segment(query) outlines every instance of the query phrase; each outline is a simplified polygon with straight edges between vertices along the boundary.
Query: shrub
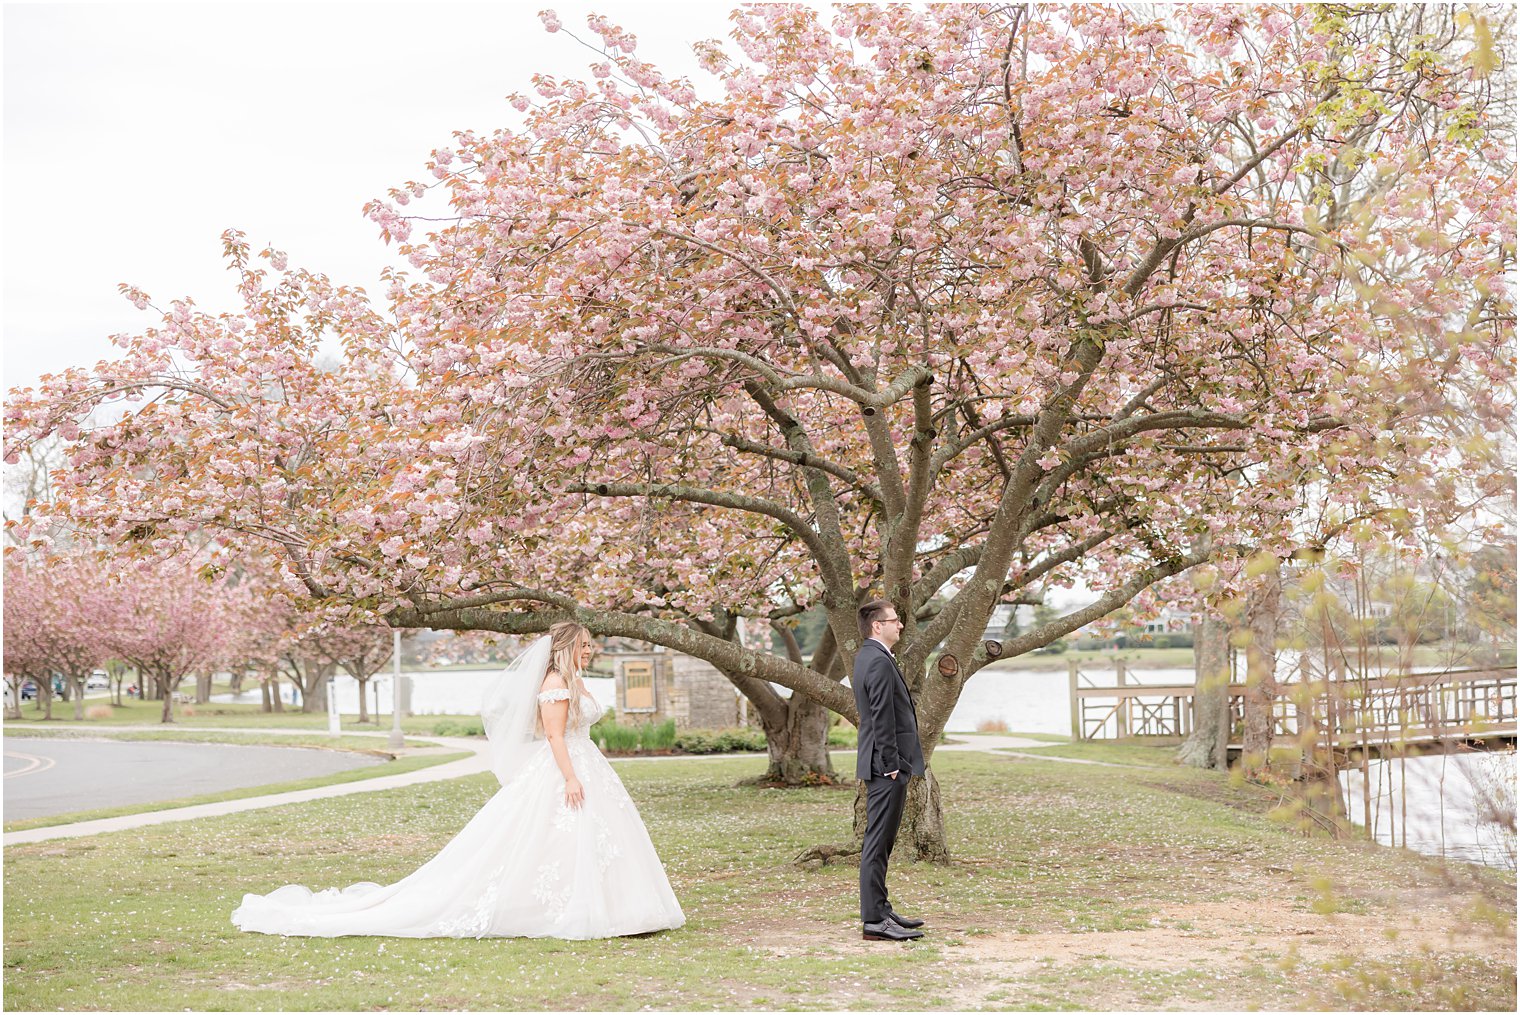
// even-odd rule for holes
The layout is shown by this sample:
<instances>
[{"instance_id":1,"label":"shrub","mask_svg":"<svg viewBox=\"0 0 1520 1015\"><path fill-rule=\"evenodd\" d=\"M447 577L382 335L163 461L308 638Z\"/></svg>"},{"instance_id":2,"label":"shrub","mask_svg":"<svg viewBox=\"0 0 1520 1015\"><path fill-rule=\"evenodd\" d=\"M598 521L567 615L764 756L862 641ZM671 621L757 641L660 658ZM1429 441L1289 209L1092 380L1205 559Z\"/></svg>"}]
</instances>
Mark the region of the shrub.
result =
<instances>
[{"instance_id":1,"label":"shrub","mask_svg":"<svg viewBox=\"0 0 1520 1015\"><path fill-rule=\"evenodd\" d=\"M614 753L650 752L668 750L675 746L676 736L675 724L673 719L659 723L645 722L637 726L620 725L614 718L611 709L591 727L590 737L604 751Z\"/></svg>"},{"instance_id":2,"label":"shrub","mask_svg":"<svg viewBox=\"0 0 1520 1015\"><path fill-rule=\"evenodd\" d=\"M716 743L716 737L711 731L695 730L685 730L676 736L675 747L683 753L692 754L702 754L719 753Z\"/></svg>"},{"instance_id":3,"label":"shrub","mask_svg":"<svg viewBox=\"0 0 1520 1015\"><path fill-rule=\"evenodd\" d=\"M841 722L831 727L828 733L827 744L832 747L844 747L853 748L857 746L858 731L855 727L849 724Z\"/></svg>"},{"instance_id":4,"label":"shrub","mask_svg":"<svg viewBox=\"0 0 1520 1015\"><path fill-rule=\"evenodd\" d=\"M113 715L113 710L110 706L92 705L87 708L84 714L87 719L110 719Z\"/></svg>"},{"instance_id":5,"label":"shrub","mask_svg":"<svg viewBox=\"0 0 1520 1015\"><path fill-rule=\"evenodd\" d=\"M645 723L638 730L638 745L641 750L650 751L669 749L674 746L676 735L675 723L673 719L668 719L660 724Z\"/></svg>"},{"instance_id":6,"label":"shrub","mask_svg":"<svg viewBox=\"0 0 1520 1015\"><path fill-rule=\"evenodd\" d=\"M675 737L674 746L683 753L700 754L727 753L741 751L765 751L767 742L762 731L750 728L719 730L685 730Z\"/></svg>"},{"instance_id":7,"label":"shrub","mask_svg":"<svg viewBox=\"0 0 1520 1015\"><path fill-rule=\"evenodd\" d=\"M989 719L979 722L977 726L977 732L982 733L1005 733L1009 732L1009 728L1006 722L1002 718L996 719Z\"/></svg>"},{"instance_id":8,"label":"shrub","mask_svg":"<svg viewBox=\"0 0 1520 1015\"><path fill-rule=\"evenodd\" d=\"M467 719L462 722L451 719L443 719L435 722L431 731L433 735L442 736L484 736L484 731L482 721L478 719Z\"/></svg>"}]
</instances>

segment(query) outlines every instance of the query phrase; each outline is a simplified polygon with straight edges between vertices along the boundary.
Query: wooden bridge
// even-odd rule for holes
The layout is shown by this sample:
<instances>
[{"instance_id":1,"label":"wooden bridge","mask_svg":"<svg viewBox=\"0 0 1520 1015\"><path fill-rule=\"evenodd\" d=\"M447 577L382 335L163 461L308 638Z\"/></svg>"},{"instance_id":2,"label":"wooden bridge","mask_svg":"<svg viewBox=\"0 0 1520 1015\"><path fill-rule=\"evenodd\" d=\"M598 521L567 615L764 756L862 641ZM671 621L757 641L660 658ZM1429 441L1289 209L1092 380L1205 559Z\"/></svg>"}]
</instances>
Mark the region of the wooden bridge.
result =
<instances>
[{"instance_id":1,"label":"wooden bridge","mask_svg":"<svg viewBox=\"0 0 1520 1015\"><path fill-rule=\"evenodd\" d=\"M1344 676L1333 680L1279 681L1273 704L1273 740L1297 741L1301 735L1312 735L1319 742L1343 750L1447 741L1516 737L1516 667L1390 674L1374 678ZM1144 685L1128 682L1121 662L1114 686L1095 687L1073 662L1069 674L1073 739L1090 740L1134 736L1186 737L1194 727L1194 684ZM1244 684L1229 684L1230 748L1238 749L1243 720Z\"/></svg>"}]
</instances>

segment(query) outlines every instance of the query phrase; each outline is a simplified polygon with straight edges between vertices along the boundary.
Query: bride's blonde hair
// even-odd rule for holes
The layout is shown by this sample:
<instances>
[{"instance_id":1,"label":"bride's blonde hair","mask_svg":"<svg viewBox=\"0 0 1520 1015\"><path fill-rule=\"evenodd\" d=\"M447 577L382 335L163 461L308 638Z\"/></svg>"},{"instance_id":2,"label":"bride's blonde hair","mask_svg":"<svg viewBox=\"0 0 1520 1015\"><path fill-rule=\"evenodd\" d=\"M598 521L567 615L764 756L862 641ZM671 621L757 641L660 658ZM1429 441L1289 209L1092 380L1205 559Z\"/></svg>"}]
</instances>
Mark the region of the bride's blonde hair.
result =
<instances>
[{"instance_id":1,"label":"bride's blonde hair","mask_svg":"<svg viewBox=\"0 0 1520 1015\"><path fill-rule=\"evenodd\" d=\"M579 657L582 646L590 642L592 636L587 628L573 621L562 621L554 624L547 630L550 637L550 659L546 674L557 674L562 677L570 693L567 729L573 728L580 720L582 687L579 663ZM540 735L543 731L541 711L536 718L536 729Z\"/></svg>"}]
</instances>

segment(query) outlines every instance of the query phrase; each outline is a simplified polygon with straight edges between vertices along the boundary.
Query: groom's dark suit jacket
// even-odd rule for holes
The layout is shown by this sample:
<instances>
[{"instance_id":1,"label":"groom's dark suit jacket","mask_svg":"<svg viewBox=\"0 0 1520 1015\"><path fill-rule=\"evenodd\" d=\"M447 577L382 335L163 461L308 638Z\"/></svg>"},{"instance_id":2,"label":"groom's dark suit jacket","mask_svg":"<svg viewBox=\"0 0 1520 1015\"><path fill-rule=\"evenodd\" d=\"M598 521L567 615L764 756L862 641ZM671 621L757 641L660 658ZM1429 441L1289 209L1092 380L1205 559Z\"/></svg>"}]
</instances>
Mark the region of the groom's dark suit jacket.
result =
<instances>
[{"instance_id":1,"label":"groom's dark suit jacket","mask_svg":"<svg viewBox=\"0 0 1520 1015\"><path fill-rule=\"evenodd\" d=\"M855 659L852 687L860 719L858 731L857 778L865 780L899 770L905 775L923 775L925 767L913 703L906 684L891 652L882 643L867 638Z\"/></svg>"}]
</instances>

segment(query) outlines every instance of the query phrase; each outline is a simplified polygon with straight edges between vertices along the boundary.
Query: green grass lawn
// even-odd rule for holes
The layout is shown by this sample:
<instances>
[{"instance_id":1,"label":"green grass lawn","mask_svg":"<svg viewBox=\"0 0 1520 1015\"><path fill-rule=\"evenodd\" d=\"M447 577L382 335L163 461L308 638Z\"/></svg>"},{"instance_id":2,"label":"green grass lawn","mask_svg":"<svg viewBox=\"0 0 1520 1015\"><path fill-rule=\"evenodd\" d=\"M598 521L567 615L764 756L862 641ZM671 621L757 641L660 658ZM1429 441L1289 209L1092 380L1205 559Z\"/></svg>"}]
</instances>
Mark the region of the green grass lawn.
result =
<instances>
[{"instance_id":1,"label":"green grass lawn","mask_svg":"<svg viewBox=\"0 0 1520 1015\"><path fill-rule=\"evenodd\" d=\"M400 879L436 852L497 788L490 775L72 840L11 847L5 851L5 1004L9 1009L398 1010L816 1009L1449 1008L1514 1008L1514 873L1439 862L1362 842L1306 838L1267 816L1278 796L1220 775L1170 767L1111 769L979 754L936 755L953 863L946 866L896 862L888 879L897 908L928 920L928 937L910 946L860 941L856 868L848 863L800 867L791 861L803 847L848 837L851 791L755 789L736 785L761 767L755 758L614 762L639 806L689 920L683 929L640 938L576 942L536 940L283 939L237 933L228 918L243 894L297 882L319 887ZM1439 933L1454 920L1471 925L1464 937Z\"/></svg>"},{"instance_id":2,"label":"green grass lawn","mask_svg":"<svg viewBox=\"0 0 1520 1015\"><path fill-rule=\"evenodd\" d=\"M1178 742L1173 738L1158 738L1158 742L1147 742L1141 739L1096 742L1092 741L1074 741L1058 742L1051 745L1021 749L1044 756L1059 757L1147 767L1174 768Z\"/></svg>"},{"instance_id":3,"label":"green grass lawn","mask_svg":"<svg viewBox=\"0 0 1520 1015\"><path fill-rule=\"evenodd\" d=\"M327 730L327 712L306 713L288 708L283 712L262 712L259 705L251 703L224 703L203 705L175 705L175 722L190 726L258 727ZM30 702L24 703L22 719L6 719L3 726L7 730L31 727L106 727L114 725L160 725L162 702L127 699L123 706L111 705L112 713L108 718L73 720L73 704L54 701L54 719L46 722ZM443 721L478 724L479 715L418 715L402 717L403 732L409 734L433 734L435 725ZM356 712L341 715L343 729L387 732L392 727L389 713L366 724L358 724ZM86 702L86 707L109 703L104 699Z\"/></svg>"}]
</instances>

